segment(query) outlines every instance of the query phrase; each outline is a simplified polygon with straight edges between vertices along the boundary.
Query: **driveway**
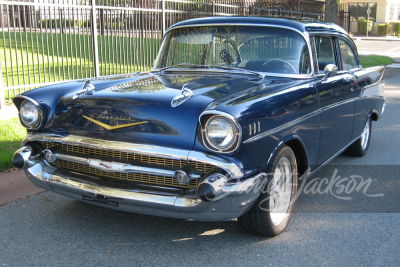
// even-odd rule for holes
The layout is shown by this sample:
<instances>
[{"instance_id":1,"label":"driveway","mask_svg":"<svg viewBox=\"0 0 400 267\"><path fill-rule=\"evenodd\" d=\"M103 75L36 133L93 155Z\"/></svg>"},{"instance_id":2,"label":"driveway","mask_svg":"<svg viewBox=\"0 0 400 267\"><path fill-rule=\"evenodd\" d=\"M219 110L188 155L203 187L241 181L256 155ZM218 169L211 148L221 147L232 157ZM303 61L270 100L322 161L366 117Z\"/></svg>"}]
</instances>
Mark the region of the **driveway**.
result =
<instances>
[{"instance_id":1,"label":"driveway","mask_svg":"<svg viewBox=\"0 0 400 267\"><path fill-rule=\"evenodd\" d=\"M129 213L92 206L51 192L44 192L0 207L0 266L32 266L77 265L122 266L132 265L149 266L233 266L299 265L330 266L364 266L369 265L398 266L400 241L400 168L399 148L400 112L400 74L388 79L386 83L387 109L380 121L374 123L371 145L367 155L363 158L339 157L315 176L303 181L291 224L285 233L275 238L266 238L245 233L239 227L236 221L222 222L200 222L156 217Z\"/></svg>"}]
</instances>

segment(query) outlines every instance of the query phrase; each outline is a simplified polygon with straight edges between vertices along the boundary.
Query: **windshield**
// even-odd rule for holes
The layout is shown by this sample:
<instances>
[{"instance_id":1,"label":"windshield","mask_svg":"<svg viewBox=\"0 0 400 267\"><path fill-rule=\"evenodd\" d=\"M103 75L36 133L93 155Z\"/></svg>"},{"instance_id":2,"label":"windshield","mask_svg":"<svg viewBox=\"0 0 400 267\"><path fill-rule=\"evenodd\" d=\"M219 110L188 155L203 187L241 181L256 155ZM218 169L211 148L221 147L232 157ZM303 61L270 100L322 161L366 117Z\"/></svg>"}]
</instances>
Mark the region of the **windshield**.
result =
<instances>
[{"instance_id":1,"label":"windshield","mask_svg":"<svg viewBox=\"0 0 400 267\"><path fill-rule=\"evenodd\" d=\"M293 31L285 29L268 27L236 26L205 26L201 27L193 27L181 28L170 31L167 35L157 59L153 70L169 68L216 68L219 66L224 66L259 72L263 72L287 74L307 74L311 73L310 60L307 45L301 35Z\"/></svg>"}]
</instances>

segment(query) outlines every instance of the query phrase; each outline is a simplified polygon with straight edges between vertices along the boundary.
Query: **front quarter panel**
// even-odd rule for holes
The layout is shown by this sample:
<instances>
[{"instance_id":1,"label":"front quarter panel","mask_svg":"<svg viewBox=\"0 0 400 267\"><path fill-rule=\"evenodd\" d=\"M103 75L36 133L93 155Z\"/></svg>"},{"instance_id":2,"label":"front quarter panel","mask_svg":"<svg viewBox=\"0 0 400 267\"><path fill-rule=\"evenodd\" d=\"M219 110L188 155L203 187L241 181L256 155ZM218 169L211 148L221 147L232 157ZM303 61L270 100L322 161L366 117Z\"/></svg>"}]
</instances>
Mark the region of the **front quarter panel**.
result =
<instances>
[{"instance_id":1,"label":"front quarter panel","mask_svg":"<svg viewBox=\"0 0 400 267\"><path fill-rule=\"evenodd\" d=\"M304 147L309 161L311 165L315 162L318 155L319 139L319 127L318 98L314 80L303 80L280 85L272 88L266 85L257 90L229 99L222 103L212 106L213 109L233 115L238 121L242 128L242 140L238 150L226 156L240 162L244 169L243 172L247 175L261 170L265 168L272 153L282 141L286 142L293 139L297 139ZM204 150L199 137L196 143L195 149L200 150Z\"/></svg>"}]
</instances>

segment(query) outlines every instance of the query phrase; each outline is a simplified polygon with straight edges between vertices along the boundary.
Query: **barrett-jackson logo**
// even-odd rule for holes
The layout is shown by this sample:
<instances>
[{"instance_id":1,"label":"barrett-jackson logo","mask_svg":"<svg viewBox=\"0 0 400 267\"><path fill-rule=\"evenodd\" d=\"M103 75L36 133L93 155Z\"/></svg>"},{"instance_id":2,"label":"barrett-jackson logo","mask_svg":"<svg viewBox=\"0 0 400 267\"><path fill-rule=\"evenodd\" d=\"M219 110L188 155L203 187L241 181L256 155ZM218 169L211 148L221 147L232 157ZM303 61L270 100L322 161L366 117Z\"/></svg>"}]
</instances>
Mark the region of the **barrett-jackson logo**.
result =
<instances>
[{"instance_id":1,"label":"barrett-jackson logo","mask_svg":"<svg viewBox=\"0 0 400 267\"><path fill-rule=\"evenodd\" d=\"M147 123L147 121L137 122L133 122L136 120L131 119L131 117L114 116L106 115L100 115L96 113L90 117L83 115L81 116L88 120L108 130L114 130L132 126L134 126ZM119 124L120 121L131 121L134 123ZM109 120L111 124L109 125L98 120ZM113 124L116 123L116 125L110 125L112 124Z\"/></svg>"}]
</instances>

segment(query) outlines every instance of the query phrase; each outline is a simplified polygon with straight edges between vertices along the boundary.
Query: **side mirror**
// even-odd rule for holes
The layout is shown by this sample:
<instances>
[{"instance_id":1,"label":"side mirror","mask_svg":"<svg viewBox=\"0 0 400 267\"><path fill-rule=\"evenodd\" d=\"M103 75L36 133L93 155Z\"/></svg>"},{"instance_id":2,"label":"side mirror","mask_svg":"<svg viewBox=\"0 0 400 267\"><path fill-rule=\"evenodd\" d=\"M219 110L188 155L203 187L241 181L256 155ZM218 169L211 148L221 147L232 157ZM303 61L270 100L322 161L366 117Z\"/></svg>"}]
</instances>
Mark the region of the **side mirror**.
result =
<instances>
[{"instance_id":1,"label":"side mirror","mask_svg":"<svg viewBox=\"0 0 400 267\"><path fill-rule=\"evenodd\" d=\"M324 71L325 76L324 76L322 80L324 80L328 78L328 77L332 77L336 75L338 71L338 69L336 65L334 64L329 64L325 66Z\"/></svg>"}]
</instances>

